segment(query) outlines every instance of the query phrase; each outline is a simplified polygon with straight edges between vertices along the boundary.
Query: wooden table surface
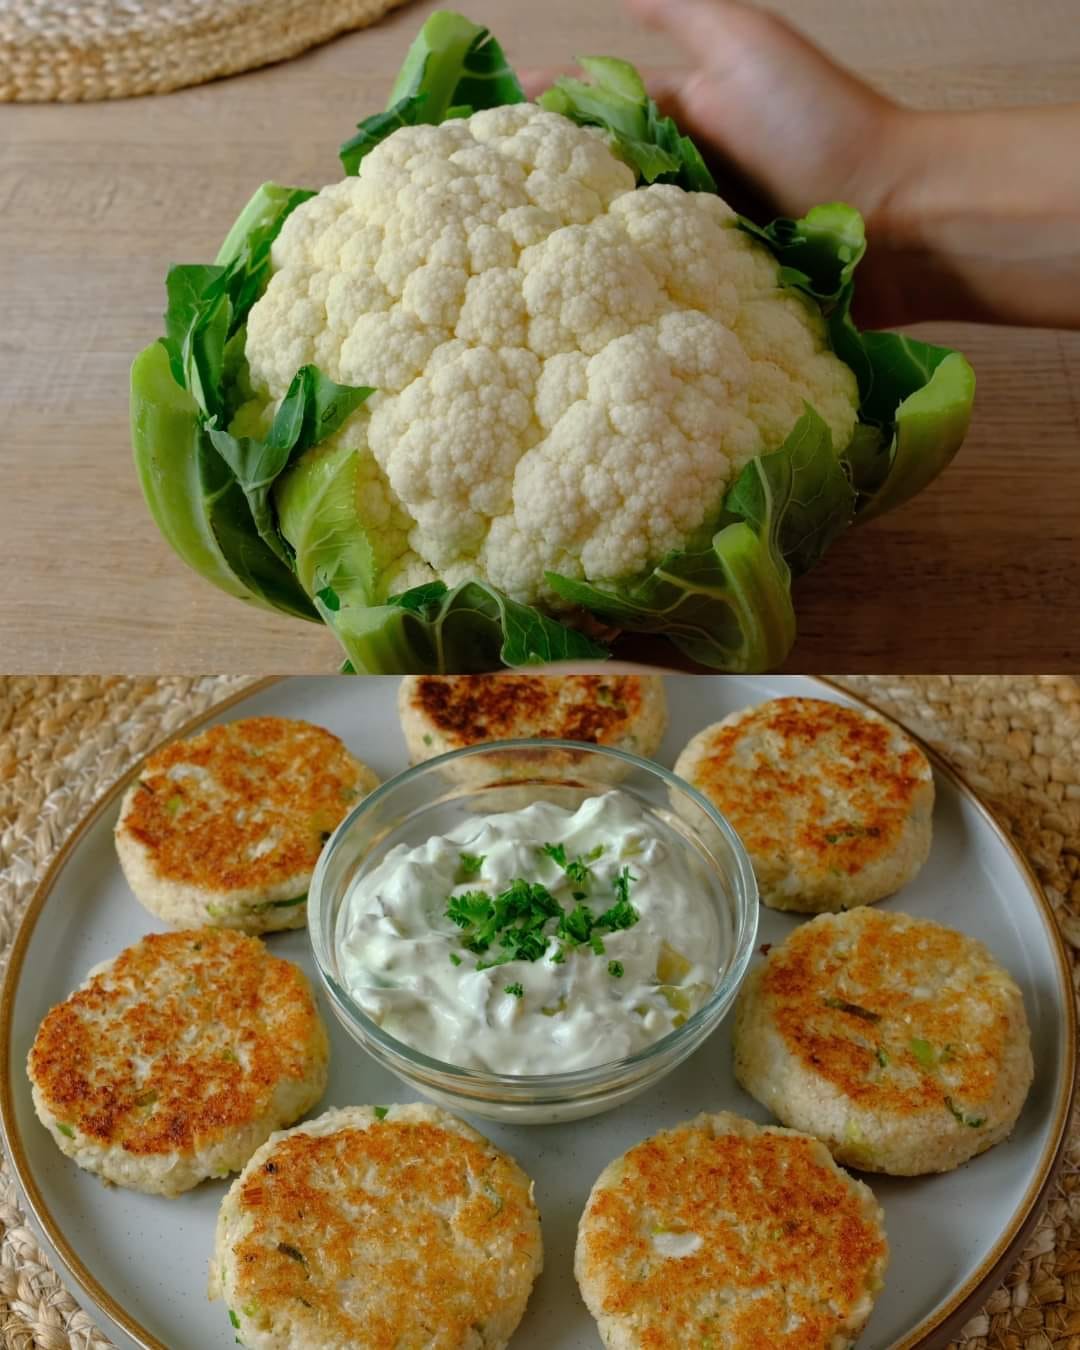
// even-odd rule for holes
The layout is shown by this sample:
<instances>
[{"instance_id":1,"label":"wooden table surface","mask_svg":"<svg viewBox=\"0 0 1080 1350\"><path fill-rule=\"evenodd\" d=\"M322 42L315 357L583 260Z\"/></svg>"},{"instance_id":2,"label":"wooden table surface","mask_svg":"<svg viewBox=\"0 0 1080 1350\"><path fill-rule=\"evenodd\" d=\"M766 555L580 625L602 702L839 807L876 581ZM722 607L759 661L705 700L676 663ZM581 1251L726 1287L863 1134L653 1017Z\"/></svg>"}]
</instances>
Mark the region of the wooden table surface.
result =
<instances>
[{"instance_id":1,"label":"wooden table surface","mask_svg":"<svg viewBox=\"0 0 1080 1350\"><path fill-rule=\"evenodd\" d=\"M347 36L286 64L162 97L80 106L0 106L0 650L3 670L78 672L329 671L339 661L335 642L320 628L246 607L189 573L159 538L142 502L130 459L127 425L127 371L134 353L159 333L168 262L209 259L252 187L266 179L314 186L341 176L335 149L359 116L382 106L403 51L431 3L411 3L373 29ZM979 373L977 410L969 441L949 472L916 502L846 537L796 591L801 633L788 668L809 671L1043 671L1080 668L1080 333L940 326L922 332L965 349ZM1080 25L1076 0L965 0L961 6L920 0L773 0L830 50L905 101L922 106L966 106L1080 98ZM628 23L617 0L468 0L469 14L493 27L517 66L559 64L574 52L616 52L653 68L678 64L677 52Z\"/></svg>"}]
</instances>

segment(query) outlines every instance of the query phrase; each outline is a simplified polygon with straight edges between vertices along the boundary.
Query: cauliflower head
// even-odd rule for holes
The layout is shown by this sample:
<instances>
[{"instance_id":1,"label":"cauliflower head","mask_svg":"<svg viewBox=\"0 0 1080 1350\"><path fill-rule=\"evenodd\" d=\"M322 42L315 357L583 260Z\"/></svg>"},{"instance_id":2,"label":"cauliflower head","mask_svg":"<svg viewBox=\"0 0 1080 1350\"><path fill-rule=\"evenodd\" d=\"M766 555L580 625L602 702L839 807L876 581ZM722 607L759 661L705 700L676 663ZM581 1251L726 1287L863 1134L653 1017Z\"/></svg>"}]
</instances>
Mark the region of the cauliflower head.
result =
<instances>
[{"instance_id":1,"label":"cauliflower head","mask_svg":"<svg viewBox=\"0 0 1080 1350\"><path fill-rule=\"evenodd\" d=\"M736 214L716 195L668 186L635 187L635 177L598 132L530 104L513 104L438 124L398 129L365 158L361 173L324 189L290 214L272 248L273 277L248 317L246 351L253 387L268 409L282 399L298 368L311 362L341 384L374 386L376 392L331 437L306 453L280 481L315 472L326 458L352 453L355 508L385 594L433 579L483 578L523 603L555 602L544 572L590 581L636 575L717 518L726 489L749 459L781 445L809 402L827 423L838 451L848 444L856 423L858 396L854 374L831 351L816 305L778 283L779 266L771 251L738 227Z\"/></svg>"}]
</instances>

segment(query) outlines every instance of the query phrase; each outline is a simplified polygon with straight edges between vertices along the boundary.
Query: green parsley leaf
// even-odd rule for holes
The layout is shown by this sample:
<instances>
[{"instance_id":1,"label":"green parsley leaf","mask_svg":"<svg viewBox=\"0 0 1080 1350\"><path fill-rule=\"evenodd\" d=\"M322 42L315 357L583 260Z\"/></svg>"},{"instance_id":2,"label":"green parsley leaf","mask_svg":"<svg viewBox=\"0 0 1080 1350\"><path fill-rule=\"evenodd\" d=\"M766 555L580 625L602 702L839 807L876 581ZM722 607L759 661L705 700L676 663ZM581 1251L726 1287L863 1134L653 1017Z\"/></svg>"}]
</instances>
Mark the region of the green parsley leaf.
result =
<instances>
[{"instance_id":1,"label":"green parsley leaf","mask_svg":"<svg viewBox=\"0 0 1080 1350\"><path fill-rule=\"evenodd\" d=\"M882 1046L876 1047L875 1056L879 1065L884 1068L888 1066L889 1060L888 1054Z\"/></svg>"},{"instance_id":2,"label":"green parsley leaf","mask_svg":"<svg viewBox=\"0 0 1080 1350\"><path fill-rule=\"evenodd\" d=\"M545 954L549 942L540 934L527 928L509 928L500 936L500 944L510 952L512 959L535 961Z\"/></svg>"},{"instance_id":3,"label":"green parsley leaf","mask_svg":"<svg viewBox=\"0 0 1080 1350\"><path fill-rule=\"evenodd\" d=\"M451 952L448 956L452 964L459 967L462 963L462 958L455 953Z\"/></svg>"},{"instance_id":4,"label":"green parsley leaf","mask_svg":"<svg viewBox=\"0 0 1080 1350\"><path fill-rule=\"evenodd\" d=\"M568 879L578 886L586 886L591 878L591 869L589 864L599 858L604 851L605 845L601 843L584 855L579 855L568 861L564 844L555 844L545 843L541 849L541 853L555 861L564 871ZM575 899L583 898L575 894Z\"/></svg>"},{"instance_id":5,"label":"green parsley leaf","mask_svg":"<svg viewBox=\"0 0 1080 1350\"><path fill-rule=\"evenodd\" d=\"M505 964L515 959L512 953L507 952L491 960L478 960L474 969L478 972Z\"/></svg>"},{"instance_id":6,"label":"green parsley leaf","mask_svg":"<svg viewBox=\"0 0 1080 1350\"><path fill-rule=\"evenodd\" d=\"M467 878L478 875L482 868L486 855L475 855L464 852L459 854L460 862L460 871Z\"/></svg>"},{"instance_id":7,"label":"green parsley leaf","mask_svg":"<svg viewBox=\"0 0 1080 1350\"><path fill-rule=\"evenodd\" d=\"M624 903L629 903L629 889L631 884L636 882L638 878L631 875L629 867L625 865L613 882L613 887L618 900Z\"/></svg>"},{"instance_id":8,"label":"green parsley leaf","mask_svg":"<svg viewBox=\"0 0 1080 1350\"><path fill-rule=\"evenodd\" d=\"M374 1106L373 1112L376 1119L381 1121L385 1119L390 1108L383 1106Z\"/></svg>"},{"instance_id":9,"label":"green parsley leaf","mask_svg":"<svg viewBox=\"0 0 1080 1350\"><path fill-rule=\"evenodd\" d=\"M620 961L608 961L608 974L615 978L621 978L624 973L624 966Z\"/></svg>"},{"instance_id":10,"label":"green parsley leaf","mask_svg":"<svg viewBox=\"0 0 1080 1350\"><path fill-rule=\"evenodd\" d=\"M603 941L600 935L595 931L590 935L589 944L593 952L597 955L605 955L605 949Z\"/></svg>"},{"instance_id":11,"label":"green parsley leaf","mask_svg":"<svg viewBox=\"0 0 1080 1350\"><path fill-rule=\"evenodd\" d=\"M234 1310L230 1308L228 1310L228 1314L231 1325L237 1330L240 1326L240 1321Z\"/></svg>"},{"instance_id":12,"label":"green parsley leaf","mask_svg":"<svg viewBox=\"0 0 1080 1350\"><path fill-rule=\"evenodd\" d=\"M464 929L484 922L490 918L494 912L491 896L485 891L467 891L459 895L449 896L445 916Z\"/></svg>"},{"instance_id":13,"label":"green parsley leaf","mask_svg":"<svg viewBox=\"0 0 1080 1350\"><path fill-rule=\"evenodd\" d=\"M595 922L592 912L584 904L578 904L572 911L563 913L556 931L558 936L575 945L588 942Z\"/></svg>"},{"instance_id":14,"label":"green parsley leaf","mask_svg":"<svg viewBox=\"0 0 1080 1350\"><path fill-rule=\"evenodd\" d=\"M550 959L553 964L559 964L565 962L565 955L564 950L560 945L556 950Z\"/></svg>"},{"instance_id":15,"label":"green parsley leaf","mask_svg":"<svg viewBox=\"0 0 1080 1350\"><path fill-rule=\"evenodd\" d=\"M931 1071L936 1065L936 1056L932 1046L928 1041L920 1038L913 1038L909 1043L909 1048L921 1067Z\"/></svg>"},{"instance_id":16,"label":"green parsley leaf","mask_svg":"<svg viewBox=\"0 0 1080 1350\"><path fill-rule=\"evenodd\" d=\"M639 921L640 916L634 907L626 900L620 900L596 919L596 927L614 931L631 927Z\"/></svg>"},{"instance_id":17,"label":"green parsley leaf","mask_svg":"<svg viewBox=\"0 0 1080 1350\"><path fill-rule=\"evenodd\" d=\"M524 990L523 985L519 982L504 986L504 992L507 994L520 999L524 994Z\"/></svg>"},{"instance_id":18,"label":"green parsley leaf","mask_svg":"<svg viewBox=\"0 0 1080 1350\"><path fill-rule=\"evenodd\" d=\"M74 1138L74 1130L70 1125L62 1123L57 1123L56 1129L68 1138Z\"/></svg>"}]
</instances>

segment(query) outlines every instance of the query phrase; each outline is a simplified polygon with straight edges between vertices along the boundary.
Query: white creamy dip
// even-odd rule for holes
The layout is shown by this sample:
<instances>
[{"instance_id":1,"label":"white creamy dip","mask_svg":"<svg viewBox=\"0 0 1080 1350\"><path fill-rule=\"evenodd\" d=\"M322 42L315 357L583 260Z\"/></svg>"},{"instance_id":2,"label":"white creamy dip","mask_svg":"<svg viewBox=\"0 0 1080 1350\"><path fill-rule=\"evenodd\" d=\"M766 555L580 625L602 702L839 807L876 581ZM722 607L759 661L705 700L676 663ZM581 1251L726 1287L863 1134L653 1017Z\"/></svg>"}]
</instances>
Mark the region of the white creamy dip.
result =
<instances>
[{"instance_id":1,"label":"white creamy dip","mask_svg":"<svg viewBox=\"0 0 1080 1350\"><path fill-rule=\"evenodd\" d=\"M397 846L368 874L356 880L345 899L339 924L340 969L350 993L365 1013L396 1038L435 1058L468 1068L508 1074L540 1074L586 1068L633 1054L682 1024L713 990L721 960L721 934L702 863L688 846L626 793L611 791L588 799L574 812L540 800L521 810L472 819L418 847Z\"/></svg>"}]
</instances>

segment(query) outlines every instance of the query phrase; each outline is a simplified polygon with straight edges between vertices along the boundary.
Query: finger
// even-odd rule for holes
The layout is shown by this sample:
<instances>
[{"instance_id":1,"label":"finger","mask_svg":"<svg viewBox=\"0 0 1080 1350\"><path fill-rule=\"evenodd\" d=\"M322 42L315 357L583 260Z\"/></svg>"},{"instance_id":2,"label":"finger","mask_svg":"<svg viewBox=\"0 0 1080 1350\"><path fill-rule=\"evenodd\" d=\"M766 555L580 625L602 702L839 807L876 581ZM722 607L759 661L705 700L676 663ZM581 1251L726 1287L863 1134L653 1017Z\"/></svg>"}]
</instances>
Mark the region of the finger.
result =
<instances>
[{"instance_id":1,"label":"finger","mask_svg":"<svg viewBox=\"0 0 1080 1350\"><path fill-rule=\"evenodd\" d=\"M771 16L727 0L627 0L627 7L646 26L661 31L671 38L698 64L710 64L734 38L742 39L743 34L752 30L758 21L771 22Z\"/></svg>"},{"instance_id":2,"label":"finger","mask_svg":"<svg viewBox=\"0 0 1080 1350\"><path fill-rule=\"evenodd\" d=\"M849 77L825 52L778 15L734 0L625 0L629 9L645 24L664 33L684 49L696 67L727 76L737 76L745 65L783 77L787 67L801 78Z\"/></svg>"}]
</instances>

